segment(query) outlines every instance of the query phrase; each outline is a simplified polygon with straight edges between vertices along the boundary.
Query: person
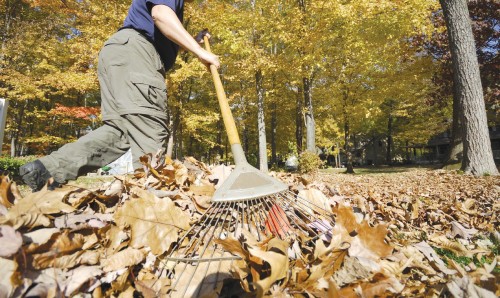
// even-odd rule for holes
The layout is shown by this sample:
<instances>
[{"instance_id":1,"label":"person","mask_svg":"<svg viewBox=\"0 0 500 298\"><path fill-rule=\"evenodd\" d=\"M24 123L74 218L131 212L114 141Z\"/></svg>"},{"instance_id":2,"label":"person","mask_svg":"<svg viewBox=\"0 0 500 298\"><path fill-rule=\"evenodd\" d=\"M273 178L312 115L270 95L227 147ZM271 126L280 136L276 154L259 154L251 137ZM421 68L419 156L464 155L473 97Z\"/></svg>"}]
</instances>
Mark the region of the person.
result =
<instances>
[{"instance_id":1,"label":"person","mask_svg":"<svg viewBox=\"0 0 500 298\"><path fill-rule=\"evenodd\" d=\"M48 188L53 189L66 182L110 163L131 149L134 169L141 168L139 159L143 154L154 153L164 146L168 138L165 72L173 66L180 46L196 55L199 60L208 67L213 64L218 68L220 64L217 56L205 50L201 46L185 29L182 24L184 3L191 0L133 0L123 26L104 43L98 58L98 77L101 90L101 109L103 125L73 143L67 144L49 155L26 164L20 168L20 174L25 183L35 192L43 188L48 182Z\"/></svg>"}]
</instances>

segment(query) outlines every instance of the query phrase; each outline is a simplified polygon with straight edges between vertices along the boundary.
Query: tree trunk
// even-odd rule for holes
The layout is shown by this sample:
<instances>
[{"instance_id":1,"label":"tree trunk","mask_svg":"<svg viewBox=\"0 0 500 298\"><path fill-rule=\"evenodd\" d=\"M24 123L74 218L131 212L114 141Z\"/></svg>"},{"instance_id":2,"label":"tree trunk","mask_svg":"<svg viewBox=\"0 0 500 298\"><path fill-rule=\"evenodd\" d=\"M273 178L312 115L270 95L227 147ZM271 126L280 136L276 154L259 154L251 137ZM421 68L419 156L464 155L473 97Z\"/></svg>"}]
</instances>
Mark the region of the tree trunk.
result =
<instances>
[{"instance_id":1,"label":"tree trunk","mask_svg":"<svg viewBox=\"0 0 500 298\"><path fill-rule=\"evenodd\" d=\"M491 144L488 131L486 111L485 107L477 57L475 50L475 45L466 0L439 0L442 6L447 27L453 67L455 92L462 112L461 118L463 127L464 147L464 158L462 164L462 168L465 172L478 176L486 174L494 175L498 175L498 171L494 162Z\"/></svg>"},{"instance_id":2,"label":"tree trunk","mask_svg":"<svg viewBox=\"0 0 500 298\"><path fill-rule=\"evenodd\" d=\"M344 148L346 156L346 168L347 166L346 173L352 174L356 172L354 172L351 148L351 141L349 117L347 110L348 92L349 91L345 90L343 96L343 107L344 129L344 139L345 143Z\"/></svg>"},{"instance_id":3,"label":"tree trunk","mask_svg":"<svg viewBox=\"0 0 500 298\"><path fill-rule=\"evenodd\" d=\"M266 131L265 126L264 103L264 97L263 78L262 71L258 70L255 74L256 82L257 101L258 109L258 128L259 150L259 169L263 172L268 172L267 148Z\"/></svg>"},{"instance_id":4,"label":"tree trunk","mask_svg":"<svg viewBox=\"0 0 500 298\"><path fill-rule=\"evenodd\" d=\"M297 151L300 155L303 149L303 102L301 94L302 90L299 86L297 91L296 108L296 139Z\"/></svg>"},{"instance_id":5,"label":"tree trunk","mask_svg":"<svg viewBox=\"0 0 500 298\"><path fill-rule=\"evenodd\" d=\"M277 124L277 106L275 102L274 101L272 105L272 109L271 114L272 112L271 121L271 161L272 165L277 165L278 161L277 160L277 146L276 142Z\"/></svg>"},{"instance_id":6,"label":"tree trunk","mask_svg":"<svg viewBox=\"0 0 500 298\"><path fill-rule=\"evenodd\" d=\"M304 94L306 112L305 113L306 137L306 150L314 153L316 152L315 137L315 124L313 112L312 97L312 83L310 78L303 78Z\"/></svg>"},{"instance_id":7,"label":"tree trunk","mask_svg":"<svg viewBox=\"0 0 500 298\"><path fill-rule=\"evenodd\" d=\"M350 173L351 174L356 173L354 172L351 148L351 143L350 128L349 123L346 115L345 120L345 125L344 123L345 136L344 134L345 141L345 145L346 163L346 173Z\"/></svg>"},{"instance_id":8,"label":"tree trunk","mask_svg":"<svg viewBox=\"0 0 500 298\"><path fill-rule=\"evenodd\" d=\"M389 114L388 121L387 143L387 150L386 157L386 161L388 165L392 165L392 151L391 153L393 140L392 138L393 130L393 119L392 114Z\"/></svg>"},{"instance_id":9,"label":"tree trunk","mask_svg":"<svg viewBox=\"0 0 500 298\"><path fill-rule=\"evenodd\" d=\"M447 165L462 162L463 160L463 144L462 135L461 114L459 102L458 98L456 94L454 94L453 103L453 113L452 128L450 146L448 150L446 159L445 160L445 164Z\"/></svg>"}]
</instances>

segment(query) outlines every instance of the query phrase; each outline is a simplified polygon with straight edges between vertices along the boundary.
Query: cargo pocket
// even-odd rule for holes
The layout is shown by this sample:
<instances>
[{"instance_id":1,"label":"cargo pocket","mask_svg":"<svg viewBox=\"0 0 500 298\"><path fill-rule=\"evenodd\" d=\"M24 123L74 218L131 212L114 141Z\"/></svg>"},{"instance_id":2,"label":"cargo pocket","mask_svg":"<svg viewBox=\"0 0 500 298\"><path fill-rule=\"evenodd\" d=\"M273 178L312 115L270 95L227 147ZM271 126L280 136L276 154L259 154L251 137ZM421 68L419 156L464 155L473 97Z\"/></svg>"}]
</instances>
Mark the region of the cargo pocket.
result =
<instances>
[{"instance_id":1,"label":"cargo pocket","mask_svg":"<svg viewBox=\"0 0 500 298\"><path fill-rule=\"evenodd\" d=\"M130 75L131 81L138 93L133 97L133 101L139 106L142 107L151 108L163 112L166 110L166 101L167 99L166 84L164 80L158 77L145 75L140 73L136 73L132 72Z\"/></svg>"},{"instance_id":2,"label":"cargo pocket","mask_svg":"<svg viewBox=\"0 0 500 298\"><path fill-rule=\"evenodd\" d=\"M104 44L104 46L115 45L123 45L127 44L129 40L129 36L123 35L118 34L120 33L115 33L114 35L107 40Z\"/></svg>"},{"instance_id":3,"label":"cargo pocket","mask_svg":"<svg viewBox=\"0 0 500 298\"><path fill-rule=\"evenodd\" d=\"M126 45L128 44L129 40L128 36L119 35L119 33L116 33L104 43L104 45L99 54L100 58L106 66L114 66L127 65L129 58L129 56Z\"/></svg>"}]
</instances>

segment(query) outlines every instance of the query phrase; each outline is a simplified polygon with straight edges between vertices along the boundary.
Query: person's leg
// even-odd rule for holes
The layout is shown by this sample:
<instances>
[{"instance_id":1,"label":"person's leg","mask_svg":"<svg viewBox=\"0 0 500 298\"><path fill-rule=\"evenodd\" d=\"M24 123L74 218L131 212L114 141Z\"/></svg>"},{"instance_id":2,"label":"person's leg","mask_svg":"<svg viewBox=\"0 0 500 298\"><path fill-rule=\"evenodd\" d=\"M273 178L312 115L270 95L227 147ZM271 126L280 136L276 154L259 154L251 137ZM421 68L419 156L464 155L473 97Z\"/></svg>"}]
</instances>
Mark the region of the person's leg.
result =
<instances>
[{"instance_id":1,"label":"person's leg","mask_svg":"<svg viewBox=\"0 0 500 298\"><path fill-rule=\"evenodd\" d=\"M107 122L102 126L77 140L76 142L67 144L56 151L47 156L40 158L40 160L51 174L56 182L62 183L68 180L74 180L79 176L98 169L112 162L117 159L127 151L130 147L126 131L113 122Z\"/></svg>"},{"instance_id":2,"label":"person's leg","mask_svg":"<svg viewBox=\"0 0 500 298\"><path fill-rule=\"evenodd\" d=\"M130 147L126 131L119 128L123 125L113 123L112 121L106 123L102 126L77 140L76 142L67 144L56 151L33 162L28 163L20 168L20 173L26 183L31 187L33 191L38 191L44 186L49 178L53 177L56 183L55 186L63 183L69 180L74 180L79 176L99 168L114 161L126 152Z\"/></svg>"},{"instance_id":3,"label":"person's leg","mask_svg":"<svg viewBox=\"0 0 500 298\"><path fill-rule=\"evenodd\" d=\"M48 185L53 187L68 180L74 179L78 176L99 168L117 159L130 148L126 131L121 123L123 120L117 110L117 106L113 90L123 88L120 84L114 87L115 81L111 79L114 73L119 73L121 69L129 58L127 49L128 37L114 34L107 42L99 54L98 69L98 76L101 92L101 111L104 121L104 125L81 138L74 143L68 144L47 156L33 162L28 163L20 168L20 173L25 183L31 187L33 191L38 191L45 185L49 178L53 177L55 181L54 185ZM107 45L114 44L112 53Z\"/></svg>"},{"instance_id":4,"label":"person's leg","mask_svg":"<svg viewBox=\"0 0 500 298\"><path fill-rule=\"evenodd\" d=\"M133 166L135 170L141 168L141 164L139 158L144 155L150 153L155 153L160 149L164 147L169 135L167 127L167 124L164 119L154 116L139 114L129 114L123 116L124 120L123 122L128 134L128 138L132 152Z\"/></svg>"}]
</instances>

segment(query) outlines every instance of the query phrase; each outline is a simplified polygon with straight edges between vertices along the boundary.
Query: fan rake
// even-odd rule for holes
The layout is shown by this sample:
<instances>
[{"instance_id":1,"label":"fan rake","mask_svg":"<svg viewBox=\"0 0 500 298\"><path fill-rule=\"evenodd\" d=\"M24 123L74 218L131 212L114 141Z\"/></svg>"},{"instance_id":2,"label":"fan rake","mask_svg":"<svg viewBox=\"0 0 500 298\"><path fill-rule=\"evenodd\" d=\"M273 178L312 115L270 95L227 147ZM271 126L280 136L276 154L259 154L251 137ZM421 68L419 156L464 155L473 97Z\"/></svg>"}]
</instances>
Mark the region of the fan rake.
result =
<instances>
[{"instance_id":1,"label":"fan rake","mask_svg":"<svg viewBox=\"0 0 500 298\"><path fill-rule=\"evenodd\" d=\"M285 240L301 239L301 241L313 241L321 237L328 241L334 222L329 206L318 206L290 191L288 186L251 166L246 159L239 138L234 120L216 67L211 64L210 68L214 81L223 119L230 143L236 166L228 178L215 193L210 207L201 217L178 241L163 262L162 276L169 278L171 283L170 297L196 297L217 294L221 295L222 281L232 277L229 273L232 263L240 258L229 253L216 243L216 239L251 237L260 242L273 236ZM206 48L210 51L209 39L205 35L204 40Z\"/></svg>"}]
</instances>

